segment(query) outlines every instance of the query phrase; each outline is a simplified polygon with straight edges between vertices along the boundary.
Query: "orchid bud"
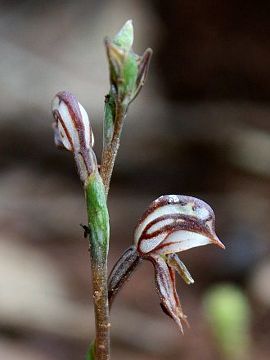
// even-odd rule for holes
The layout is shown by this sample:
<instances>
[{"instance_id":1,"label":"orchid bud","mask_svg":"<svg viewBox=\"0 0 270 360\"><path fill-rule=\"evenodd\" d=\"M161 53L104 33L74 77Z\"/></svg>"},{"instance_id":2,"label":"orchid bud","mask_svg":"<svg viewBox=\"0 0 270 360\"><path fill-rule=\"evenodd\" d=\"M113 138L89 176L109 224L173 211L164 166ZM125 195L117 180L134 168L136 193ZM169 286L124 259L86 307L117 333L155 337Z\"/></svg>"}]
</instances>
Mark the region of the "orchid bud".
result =
<instances>
[{"instance_id":1,"label":"orchid bud","mask_svg":"<svg viewBox=\"0 0 270 360\"><path fill-rule=\"evenodd\" d=\"M53 129L54 127L54 137L56 146L63 148L73 153L81 180L85 182L88 177L97 167L96 158L92 148L94 144L94 138L87 112L72 94L66 91L57 93L52 102L52 110L54 118Z\"/></svg>"},{"instance_id":2,"label":"orchid bud","mask_svg":"<svg viewBox=\"0 0 270 360\"><path fill-rule=\"evenodd\" d=\"M118 99L127 106L138 94L144 83L152 54L152 49L147 49L142 57L134 53L132 49L133 39L134 38L132 21L128 20L122 28L112 40L105 38L105 43L110 70L111 90L111 94L115 93Z\"/></svg>"}]
</instances>

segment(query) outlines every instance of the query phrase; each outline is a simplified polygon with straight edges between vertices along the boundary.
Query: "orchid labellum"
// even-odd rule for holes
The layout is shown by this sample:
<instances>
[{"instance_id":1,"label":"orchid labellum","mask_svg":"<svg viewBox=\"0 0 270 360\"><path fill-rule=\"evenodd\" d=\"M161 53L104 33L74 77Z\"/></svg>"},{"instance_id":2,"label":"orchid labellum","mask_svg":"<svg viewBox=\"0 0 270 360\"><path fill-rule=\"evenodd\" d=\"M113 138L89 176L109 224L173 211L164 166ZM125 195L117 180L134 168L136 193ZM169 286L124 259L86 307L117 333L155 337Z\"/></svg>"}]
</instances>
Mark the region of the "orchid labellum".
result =
<instances>
[{"instance_id":1,"label":"orchid labellum","mask_svg":"<svg viewBox=\"0 0 270 360\"><path fill-rule=\"evenodd\" d=\"M128 249L120 259L114 268L109 279L109 288L113 297L122 285L125 280L132 272L140 260L145 259L153 263L155 270L156 287L161 301L161 306L164 311L175 320L181 331L183 331L181 320L187 322L181 307L180 301L176 290L175 279L175 271L179 273L186 283L190 284L194 282L186 267L177 256L176 253L199 246L210 244L214 244L224 249L224 246L215 233L215 218L214 213L210 206L203 201L193 197L178 195L164 195L152 202L140 220L135 230L134 239L134 246Z\"/></svg>"}]
</instances>

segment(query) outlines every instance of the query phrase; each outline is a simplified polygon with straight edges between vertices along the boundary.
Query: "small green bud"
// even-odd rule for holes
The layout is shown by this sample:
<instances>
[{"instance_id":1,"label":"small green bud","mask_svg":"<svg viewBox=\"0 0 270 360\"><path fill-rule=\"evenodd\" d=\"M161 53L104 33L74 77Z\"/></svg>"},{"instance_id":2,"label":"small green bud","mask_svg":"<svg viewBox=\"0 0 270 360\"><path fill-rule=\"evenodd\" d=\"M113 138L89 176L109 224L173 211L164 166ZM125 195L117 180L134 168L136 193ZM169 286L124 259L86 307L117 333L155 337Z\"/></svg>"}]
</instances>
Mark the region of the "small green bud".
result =
<instances>
[{"instance_id":1,"label":"small green bud","mask_svg":"<svg viewBox=\"0 0 270 360\"><path fill-rule=\"evenodd\" d=\"M112 42L106 39L105 44L110 67L110 75L111 85L115 91L117 98L123 103L127 104L132 100L132 96L136 89L136 84L138 72L137 55L130 51L128 51L116 45Z\"/></svg>"},{"instance_id":2,"label":"small green bud","mask_svg":"<svg viewBox=\"0 0 270 360\"><path fill-rule=\"evenodd\" d=\"M132 48L133 40L133 28L132 21L128 20L125 24L113 39L114 40L105 39L105 43L110 70L111 92L115 94L115 100L119 101L126 107L138 94L144 83L149 65L152 53L151 49L147 49L142 57L133 52Z\"/></svg>"}]
</instances>

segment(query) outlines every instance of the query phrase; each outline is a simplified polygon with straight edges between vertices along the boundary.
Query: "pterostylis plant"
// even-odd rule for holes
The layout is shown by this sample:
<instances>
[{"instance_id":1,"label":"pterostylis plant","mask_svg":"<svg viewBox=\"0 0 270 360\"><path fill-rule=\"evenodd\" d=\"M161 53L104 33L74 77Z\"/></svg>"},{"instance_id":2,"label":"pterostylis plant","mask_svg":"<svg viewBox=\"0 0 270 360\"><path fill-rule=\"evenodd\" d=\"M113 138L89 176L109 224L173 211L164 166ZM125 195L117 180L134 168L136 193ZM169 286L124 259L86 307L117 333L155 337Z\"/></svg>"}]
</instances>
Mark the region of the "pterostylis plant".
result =
<instances>
[{"instance_id":1,"label":"pterostylis plant","mask_svg":"<svg viewBox=\"0 0 270 360\"><path fill-rule=\"evenodd\" d=\"M132 50L133 38L133 28L131 20L127 22L113 39L105 38L105 46L109 65L110 83L109 91L105 98L103 129L103 148L100 165L98 165L94 149L94 138L89 118L84 108L70 92L62 91L57 94L52 101L53 123L55 142L57 146L72 152L85 193L88 221L88 226L83 227L89 239L96 331L96 335L89 347L86 357L89 360L110 360L110 310L112 303L119 291L138 265L144 260L148 260L154 263L156 286L160 298L161 306L167 315L174 319L179 328L183 331L182 322L188 323L183 311L176 291L175 280L175 272L179 273L186 283L191 284L193 280L187 269L178 257L177 253L191 248L208 244L214 244L224 248L215 233L215 220L213 210L203 201L195 198L181 195L165 195L152 202L141 218L135 230L133 245L129 246L117 262L108 277L107 270L107 260L109 247L110 227L107 200L112 172L119 147L123 123L130 104L136 98L144 84L152 54L152 49L147 49L141 57Z\"/></svg>"}]
</instances>

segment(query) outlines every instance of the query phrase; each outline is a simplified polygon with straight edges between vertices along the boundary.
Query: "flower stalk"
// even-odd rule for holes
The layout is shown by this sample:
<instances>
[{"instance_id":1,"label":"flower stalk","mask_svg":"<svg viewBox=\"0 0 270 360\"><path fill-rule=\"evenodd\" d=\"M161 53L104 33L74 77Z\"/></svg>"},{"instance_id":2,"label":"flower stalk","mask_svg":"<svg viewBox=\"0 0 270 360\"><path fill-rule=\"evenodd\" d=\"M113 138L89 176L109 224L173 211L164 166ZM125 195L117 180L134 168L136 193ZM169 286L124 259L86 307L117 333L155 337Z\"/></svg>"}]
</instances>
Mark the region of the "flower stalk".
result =
<instances>
[{"instance_id":1,"label":"flower stalk","mask_svg":"<svg viewBox=\"0 0 270 360\"><path fill-rule=\"evenodd\" d=\"M120 143L120 138L124 121L129 105L138 94L144 83L152 52L149 48L141 58L132 51L133 36L133 28L131 20L127 22L112 40L106 39L105 43L109 65L110 75L110 90L105 99L103 130L103 144L102 161L99 172L95 153L93 149L94 141L93 133L88 116L85 110L73 95L66 91L59 92L53 100L52 104L54 136L56 146L68 150L73 154L79 175L84 187L87 208L88 222L88 227L83 226L85 234L89 234L89 247L91 262L96 331L96 339L90 346L86 356L87 360L110 360L110 326L107 276L107 259L109 247L110 226L107 205L107 198L113 169ZM132 263L136 258L129 253L130 262L124 262L127 273L132 272ZM110 293L114 297L121 286L121 278L119 277L119 282L113 281L114 288Z\"/></svg>"},{"instance_id":2,"label":"flower stalk","mask_svg":"<svg viewBox=\"0 0 270 360\"><path fill-rule=\"evenodd\" d=\"M107 258L109 246L109 216L106 203L106 199L103 182L97 170L96 172L90 175L85 184L85 192L87 207L88 218L89 236L90 252L92 275L93 297L95 313L96 332L95 349L95 358L99 360L108 360L110 352L110 326L108 300L107 277Z\"/></svg>"}]
</instances>

